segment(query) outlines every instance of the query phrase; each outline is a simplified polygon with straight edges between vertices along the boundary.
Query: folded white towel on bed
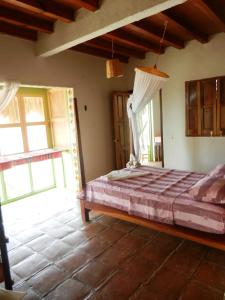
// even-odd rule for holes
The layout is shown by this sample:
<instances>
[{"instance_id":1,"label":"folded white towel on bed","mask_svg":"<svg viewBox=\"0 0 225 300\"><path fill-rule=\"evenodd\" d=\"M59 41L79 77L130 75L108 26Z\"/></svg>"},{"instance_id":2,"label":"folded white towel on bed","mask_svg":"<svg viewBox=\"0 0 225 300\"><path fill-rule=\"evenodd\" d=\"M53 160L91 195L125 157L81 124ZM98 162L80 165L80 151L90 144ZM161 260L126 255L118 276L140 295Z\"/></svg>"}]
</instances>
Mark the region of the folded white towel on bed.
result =
<instances>
[{"instance_id":1,"label":"folded white towel on bed","mask_svg":"<svg viewBox=\"0 0 225 300\"><path fill-rule=\"evenodd\" d=\"M109 173L101 177L102 179L107 180L121 180L136 177L144 176L150 174L150 172L133 171L124 169L120 170L116 170L112 171Z\"/></svg>"}]
</instances>

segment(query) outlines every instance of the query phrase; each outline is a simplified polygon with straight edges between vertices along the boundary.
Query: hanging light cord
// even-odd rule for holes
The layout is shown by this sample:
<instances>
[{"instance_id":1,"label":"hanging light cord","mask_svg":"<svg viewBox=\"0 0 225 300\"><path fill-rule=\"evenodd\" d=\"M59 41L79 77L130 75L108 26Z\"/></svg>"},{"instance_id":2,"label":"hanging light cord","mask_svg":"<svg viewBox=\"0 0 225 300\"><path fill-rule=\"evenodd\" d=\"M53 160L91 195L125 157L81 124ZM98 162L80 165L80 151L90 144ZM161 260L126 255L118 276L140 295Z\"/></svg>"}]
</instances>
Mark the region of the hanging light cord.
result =
<instances>
[{"instance_id":1,"label":"hanging light cord","mask_svg":"<svg viewBox=\"0 0 225 300\"><path fill-rule=\"evenodd\" d=\"M154 66L154 68L157 68L157 65L159 57L160 56L163 44L165 35L167 29L168 21L165 21L164 26L164 28L162 36L160 40L159 49L158 54L157 54Z\"/></svg>"}]
</instances>

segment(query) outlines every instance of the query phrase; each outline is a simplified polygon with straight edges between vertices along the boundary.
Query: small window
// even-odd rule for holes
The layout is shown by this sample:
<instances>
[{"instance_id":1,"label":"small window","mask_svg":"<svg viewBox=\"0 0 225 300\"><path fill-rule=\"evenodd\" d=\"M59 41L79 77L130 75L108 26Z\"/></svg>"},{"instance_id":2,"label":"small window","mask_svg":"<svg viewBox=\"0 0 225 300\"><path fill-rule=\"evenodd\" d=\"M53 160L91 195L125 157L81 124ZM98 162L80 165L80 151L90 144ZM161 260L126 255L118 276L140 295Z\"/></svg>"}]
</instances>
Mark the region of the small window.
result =
<instances>
[{"instance_id":1,"label":"small window","mask_svg":"<svg viewBox=\"0 0 225 300\"><path fill-rule=\"evenodd\" d=\"M4 155L13 154L48 148L52 146L48 115L48 104L46 90L44 89L20 88L15 98L0 114L0 155Z\"/></svg>"},{"instance_id":2,"label":"small window","mask_svg":"<svg viewBox=\"0 0 225 300\"><path fill-rule=\"evenodd\" d=\"M23 152L24 147L23 146L23 142L21 128L19 127L14 127L10 128L0 128L0 142L1 140L0 147L0 155L6 155L19 153Z\"/></svg>"},{"instance_id":3,"label":"small window","mask_svg":"<svg viewBox=\"0 0 225 300\"><path fill-rule=\"evenodd\" d=\"M15 99L9 103L9 105L1 112L0 113L0 124L11 124L20 123L19 109L18 104L18 99L16 96Z\"/></svg>"},{"instance_id":4,"label":"small window","mask_svg":"<svg viewBox=\"0 0 225 300\"><path fill-rule=\"evenodd\" d=\"M225 104L224 87L225 77L219 77L217 78L213 78L191 81L185 83L186 87L186 136L225 136Z\"/></svg>"},{"instance_id":5,"label":"small window","mask_svg":"<svg viewBox=\"0 0 225 300\"><path fill-rule=\"evenodd\" d=\"M30 151L42 149L48 148L48 143L46 130L46 126L44 125L33 125L31 126L27 126L27 132L29 149Z\"/></svg>"},{"instance_id":6,"label":"small window","mask_svg":"<svg viewBox=\"0 0 225 300\"><path fill-rule=\"evenodd\" d=\"M42 97L23 97L25 106L25 112L26 122L41 122L45 121L44 106Z\"/></svg>"}]
</instances>

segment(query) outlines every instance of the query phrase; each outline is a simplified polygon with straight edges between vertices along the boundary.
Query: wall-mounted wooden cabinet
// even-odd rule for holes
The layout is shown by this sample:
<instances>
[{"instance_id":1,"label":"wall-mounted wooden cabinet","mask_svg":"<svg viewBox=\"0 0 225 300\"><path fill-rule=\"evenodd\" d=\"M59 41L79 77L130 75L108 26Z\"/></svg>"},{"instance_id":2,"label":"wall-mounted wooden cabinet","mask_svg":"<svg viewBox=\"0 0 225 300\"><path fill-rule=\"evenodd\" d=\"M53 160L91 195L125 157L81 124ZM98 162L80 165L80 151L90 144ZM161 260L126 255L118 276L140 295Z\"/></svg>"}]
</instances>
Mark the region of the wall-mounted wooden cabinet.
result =
<instances>
[{"instance_id":1,"label":"wall-mounted wooden cabinet","mask_svg":"<svg viewBox=\"0 0 225 300\"><path fill-rule=\"evenodd\" d=\"M217 78L212 78L185 82L186 102L186 136L225 136L225 77L219 77Z\"/></svg>"}]
</instances>

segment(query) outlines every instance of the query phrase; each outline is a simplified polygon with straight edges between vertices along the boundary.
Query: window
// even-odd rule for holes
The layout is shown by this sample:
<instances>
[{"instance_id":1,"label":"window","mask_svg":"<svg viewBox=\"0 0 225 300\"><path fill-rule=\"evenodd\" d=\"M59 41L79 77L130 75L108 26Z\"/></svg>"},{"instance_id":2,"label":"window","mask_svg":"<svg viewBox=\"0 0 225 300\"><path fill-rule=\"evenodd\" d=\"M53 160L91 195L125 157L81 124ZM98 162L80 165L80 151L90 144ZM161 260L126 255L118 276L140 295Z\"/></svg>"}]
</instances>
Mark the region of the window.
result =
<instances>
[{"instance_id":1,"label":"window","mask_svg":"<svg viewBox=\"0 0 225 300\"><path fill-rule=\"evenodd\" d=\"M225 136L225 77L220 77L216 78L212 78L185 82L186 96L186 136Z\"/></svg>"},{"instance_id":2,"label":"window","mask_svg":"<svg viewBox=\"0 0 225 300\"><path fill-rule=\"evenodd\" d=\"M4 111L0 112L0 140L4 142L0 142L0 155L5 155L44 149L52 146L49 128L47 95L47 91L44 89L20 88L15 98Z\"/></svg>"}]
</instances>

